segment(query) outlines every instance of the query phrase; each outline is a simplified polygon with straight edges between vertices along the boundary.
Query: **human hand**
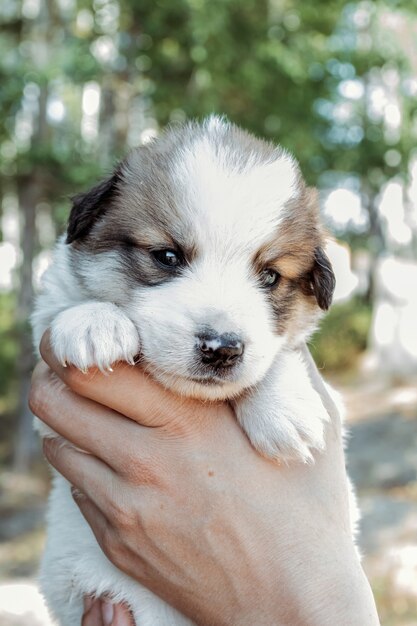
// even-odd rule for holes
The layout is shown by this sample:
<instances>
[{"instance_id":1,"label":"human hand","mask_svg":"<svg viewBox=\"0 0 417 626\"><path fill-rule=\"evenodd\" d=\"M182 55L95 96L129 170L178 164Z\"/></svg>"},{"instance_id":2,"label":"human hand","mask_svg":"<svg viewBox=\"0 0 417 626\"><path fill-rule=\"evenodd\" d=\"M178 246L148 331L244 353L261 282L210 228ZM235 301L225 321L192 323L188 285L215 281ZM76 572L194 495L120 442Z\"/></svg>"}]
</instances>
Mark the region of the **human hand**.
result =
<instances>
[{"instance_id":1,"label":"human hand","mask_svg":"<svg viewBox=\"0 0 417 626\"><path fill-rule=\"evenodd\" d=\"M44 336L40 352L54 374L43 363L36 367L31 396L32 411L72 444L56 440L45 441L45 452L51 464L77 488L75 499L106 555L114 564L199 624L235 624L348 625L378 624L373 599L358 560L351 537L346 479L339 421L335 411L327 431L327 452L317 457L314 465L279 466L257 455L237 425L229 405L199 402L177 397L161 387L139 369L120 363L108 377L93 369L86 375L73 368L64 368L56 361ZM319 392L326 395L314 367L311 373ZM66 384L57 386L56 375ZM332 412L332 401L324 399Z\"/></svg>"},{"instance_id":2,"label":"human hand","mask_svg":"<svg viewBox=\"0 0 417 626\"><path fill-rule=\"evenodd\" d=\"M81 626L135 626L135 623L128 608L122 604L113 604L107 601L100 599L95 599L87 596L84 600L84 611Z\"/></svg>"}]
</instances>

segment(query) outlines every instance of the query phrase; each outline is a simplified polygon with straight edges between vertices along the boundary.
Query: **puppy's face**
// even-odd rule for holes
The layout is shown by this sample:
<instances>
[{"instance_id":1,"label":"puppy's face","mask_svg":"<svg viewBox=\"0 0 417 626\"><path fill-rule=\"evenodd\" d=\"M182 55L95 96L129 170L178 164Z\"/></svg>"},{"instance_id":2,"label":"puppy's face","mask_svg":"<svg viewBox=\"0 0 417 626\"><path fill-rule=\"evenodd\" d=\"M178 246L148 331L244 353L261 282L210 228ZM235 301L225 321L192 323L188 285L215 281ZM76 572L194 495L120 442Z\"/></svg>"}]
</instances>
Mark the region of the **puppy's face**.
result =
<instances>
[{"instance_id":1,"label":"puppy's face","mask_svg":"<svg viewBox=\"0 0 417 626\"><path fill-rule=\"evenodd\" d=\"M67 241L70 245L73 269L87 295L118 304L137 325L141 339L141 355L150 372L165 385L183 394L210 399L230 398L261 380L279 350L311 333L320 311L329 307L334 286L333 272L322 248L315 194L304 185L295 161L284 152L220 120L212 118L202 125L190 124L178 130L171 130L155 142L133 152L117 169L111 178L75 200L69 223Z\"/></svg>"}]
</instances>

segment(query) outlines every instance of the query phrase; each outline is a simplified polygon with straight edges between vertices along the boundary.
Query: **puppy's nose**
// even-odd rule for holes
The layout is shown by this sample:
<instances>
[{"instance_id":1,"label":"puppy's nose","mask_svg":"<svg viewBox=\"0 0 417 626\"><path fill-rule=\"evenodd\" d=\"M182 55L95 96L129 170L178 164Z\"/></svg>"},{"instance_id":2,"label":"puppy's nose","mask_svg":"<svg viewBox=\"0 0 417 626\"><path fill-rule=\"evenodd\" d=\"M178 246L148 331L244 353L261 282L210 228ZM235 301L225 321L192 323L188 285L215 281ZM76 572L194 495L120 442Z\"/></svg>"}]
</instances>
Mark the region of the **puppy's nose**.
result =
<instances>
[{"instance_id":1,"label":"puppy's nose","mask_svg":"<svg viewBox=\"0 0 417 626\"><path fill-rule=\"evenodd\" d=\"M220 335L213 332L207 332L198 336L198 345L201 355L201 359L203 363L219 368L229 367L235 364L242 355L244 351L244 344L238 335L234 333L225 333Z\"/></svg>"}]
</instances>

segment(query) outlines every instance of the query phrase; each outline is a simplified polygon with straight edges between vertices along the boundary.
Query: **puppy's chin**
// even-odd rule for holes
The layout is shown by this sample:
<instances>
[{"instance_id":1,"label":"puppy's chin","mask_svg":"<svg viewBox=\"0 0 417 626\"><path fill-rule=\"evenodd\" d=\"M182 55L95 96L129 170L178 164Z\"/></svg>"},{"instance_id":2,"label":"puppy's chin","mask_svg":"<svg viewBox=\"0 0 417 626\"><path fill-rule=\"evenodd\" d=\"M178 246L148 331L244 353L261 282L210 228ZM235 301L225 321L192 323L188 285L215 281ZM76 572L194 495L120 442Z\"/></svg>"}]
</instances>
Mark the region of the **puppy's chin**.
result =
<instances>
[{"instance_id":1,"label":"puppy's chin","mask_svg":"<svg viewBox=\"0 0 417 626\"><path fill-rule=\"evenodd\" d=\"M228 400L236 397L243 393L246 387L238 381L204 379L200 380L184 377L171 373L163 372L154 367L148 366L147 369L152 376L165 387L178 395L205 401L215 401Z\"/></svg>"}]
</instances>

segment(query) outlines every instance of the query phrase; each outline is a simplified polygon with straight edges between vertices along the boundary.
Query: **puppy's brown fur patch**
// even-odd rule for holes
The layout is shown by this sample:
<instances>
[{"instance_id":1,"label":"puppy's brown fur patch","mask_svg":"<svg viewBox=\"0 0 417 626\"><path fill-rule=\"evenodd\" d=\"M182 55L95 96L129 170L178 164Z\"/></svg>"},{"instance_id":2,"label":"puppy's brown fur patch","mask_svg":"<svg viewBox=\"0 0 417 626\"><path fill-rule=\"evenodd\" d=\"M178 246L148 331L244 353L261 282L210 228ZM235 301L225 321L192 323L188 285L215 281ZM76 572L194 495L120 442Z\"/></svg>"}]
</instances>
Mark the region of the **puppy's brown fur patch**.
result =
<instances>
[{"instance_id":1,"label":"puppy's brown fur patch","mask_svg":"<svg viewBox=\"0 0 417 626\"><path fill-rule=\"evenodd\" d=\"M155 249L168 248L179 251L189 265L200 255L192 213L183 209L186 204L185 180L178 181L175 166L202 131L199 125L191 124L178 130L172 130L157 141L134 151L117 168L111 177L86 194L82 194L75 199L68 232L68 241L72 243L74 251L86 251L93 255L115 251L116 262L133 287L139 284L153 286L172 279L178 272L168 272L156 264L151 253ZM268 293L276 324L276 333L281 334L300 328L310 320L316 321L318 311L317 304L323 309L328 308L334 286L334 279L329 263L322 250L324 237L319 222L319 209L316 189L306 187L295 163L296 187L293 198L287 201L281 210L281 219L270 239L257 251L252 260L252 271L256 277L266 268L274 269L282 276L277 286ZM245 168L270 164L279 157L281 150L230 125L227 131L213 132L213 150L224 158L227 154L227 166L231 172L245 173Z\"/></svg>"}]
</instances>

